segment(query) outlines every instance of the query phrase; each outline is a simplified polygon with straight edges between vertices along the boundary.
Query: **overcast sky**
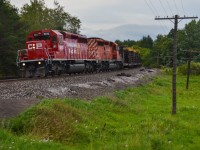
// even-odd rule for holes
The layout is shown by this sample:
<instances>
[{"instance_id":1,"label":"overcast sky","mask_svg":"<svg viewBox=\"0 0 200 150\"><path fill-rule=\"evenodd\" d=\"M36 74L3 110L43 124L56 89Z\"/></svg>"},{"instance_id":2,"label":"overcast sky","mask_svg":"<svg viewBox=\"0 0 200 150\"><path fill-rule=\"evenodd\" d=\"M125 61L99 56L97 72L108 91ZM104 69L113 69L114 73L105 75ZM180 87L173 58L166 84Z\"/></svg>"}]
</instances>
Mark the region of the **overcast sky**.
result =
<instances>
[{"instance_id":1,"label":"overcast sky","mask_svg":"<svg viewBox=\"0 0 200 150\"><path fill-rule=\"evenodd\" d=\"M81 20L82 24L81 31L86 34L91 31L98 31L111 29L123 25L128 25L132 24L141 25L146 25L161 26L162 30L161 33L168 33L173 26L173 22L172 24L169 20L163 21L158 21L154 20L155 16L159 16L162 17L167 16L171 16L177 14L180 16L196 16L200 17L200 0L57 0L61 5L65 7L66 12L69 12L71 15L76 16ZM19 8L25 4L30 2L30 0L10 0L12 5L19 7ZM54 0L45 0L46 6L53 8L53 4ZM183 28L182 27L191 20L184 20L179 23L179 28Z\"/></svg>"}]
</instances>

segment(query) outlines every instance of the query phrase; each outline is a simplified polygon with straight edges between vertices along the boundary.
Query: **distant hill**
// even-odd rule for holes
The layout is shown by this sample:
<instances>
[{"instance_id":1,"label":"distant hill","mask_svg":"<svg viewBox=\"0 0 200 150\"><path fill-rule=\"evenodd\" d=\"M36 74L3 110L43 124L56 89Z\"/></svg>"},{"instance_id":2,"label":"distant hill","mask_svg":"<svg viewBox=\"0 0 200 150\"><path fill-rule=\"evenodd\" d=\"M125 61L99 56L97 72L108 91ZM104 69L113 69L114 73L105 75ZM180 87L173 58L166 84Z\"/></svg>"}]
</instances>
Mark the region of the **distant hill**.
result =
<instances>
[{"instance_id":1,"label":"distant hill","mask_svg":"<svg viewBox=\"0 0 200 150\"><path fill-rule=\"evenodd\" d=\"M162 26L144 25L126 24L127 25L123 25L109 29L105 30L97 30L85 29L83 30L83 34L85 34L89 37L94 37L94 36L103 38L109 40L114 41L118 39L121 40L128 40L126 39L134 40L138 40L142 38L144 36L150 35L154 40L158 34L167 34L163 32L165 31Z\"/></svg>"}]
</instances>

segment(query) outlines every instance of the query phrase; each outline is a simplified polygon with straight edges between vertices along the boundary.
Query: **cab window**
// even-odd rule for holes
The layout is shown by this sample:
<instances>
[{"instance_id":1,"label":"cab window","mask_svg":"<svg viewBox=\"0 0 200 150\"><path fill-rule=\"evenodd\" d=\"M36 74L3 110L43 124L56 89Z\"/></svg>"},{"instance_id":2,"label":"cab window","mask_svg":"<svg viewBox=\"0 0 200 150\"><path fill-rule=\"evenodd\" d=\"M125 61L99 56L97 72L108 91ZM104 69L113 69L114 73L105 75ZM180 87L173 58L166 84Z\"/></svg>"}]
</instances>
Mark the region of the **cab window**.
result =
<instances>
[{"instance_id":1,"label":"cab window","mask_svg":"<svg viewBox=\"0 0 200 150\"><path fill-rule=\"evenodd\" d=\"M85 38L79 38L78 41L78 43L87 43L87 39Z\"/></svg>"},{"instance_id":2,"label":"cab window","mask_svg":"<svg viewBox=\"0 0 200 150\"><path fill-rule=\"evenodd\" d=\"M98 45L100 46L104 46L104 42L98 41Z\"/></svg>"},{"instance_id":3,"label":"cab window","mask_svg":"<svg viewBox=\"0 0 200 150\"><path fill-rule=\"evenodd\" d=\"M46 40L50 40L50 33L46 32L44 33L43 34L43 39Z\"/></svg>"},{"instance_id":4,"label":"cab window","mask_svg":"<svg viewBox=\"0 0 200 150\"><path fill-rule=\"evenodd\" d=\"M52 38L52 43L57 43L57 38L58 37L54 36Z\"/></svg>"},{"instance_id":5,"label":"cab window","mask_svg":"<svg viewBox=\"0 0 200 150\"><path fill-rule=\"evenodd\" d=\"M37 33L33 34L34 38L34 40L50 40L50 33L46 32L42 33L41 35L41 33Z\"/></svg>"},{"instance_id":6,"label":"cab window","mask_svg":"<svg viewBox=\"0 0 200 150\"><path fill-rule=\"evenodd\" d=\"M115 45L112 46L113 50L117 50Z\"/></svg>"},{"instance_id":7,"label":"cab window","mask_svg":"<svg viewBox=\"0 0 200 150\"><path fill-rule=\"evenodd\" d=\"M57 38L59 39L59 44L62 45L63 45L63 37L61 35Z\"/></svg>"}]
</instances>

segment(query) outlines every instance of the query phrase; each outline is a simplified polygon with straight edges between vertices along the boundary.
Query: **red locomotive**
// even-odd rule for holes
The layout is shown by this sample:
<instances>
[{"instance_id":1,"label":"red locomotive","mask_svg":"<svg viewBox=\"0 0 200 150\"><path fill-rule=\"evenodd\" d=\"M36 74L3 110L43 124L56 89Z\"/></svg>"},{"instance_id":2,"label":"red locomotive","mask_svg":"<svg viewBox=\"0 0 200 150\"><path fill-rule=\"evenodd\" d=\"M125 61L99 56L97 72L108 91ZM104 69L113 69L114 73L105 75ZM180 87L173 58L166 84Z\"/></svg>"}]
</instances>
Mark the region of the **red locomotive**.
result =
<instances>
[{"instance_id":1,"label":"red locomotive","mask_svg":"<svg viewBox=\"0 0 200 150\"><path fill-rule=\"evenodd\" d=\"M26 40L26 49L22 50L18 50L17 64L22 77L42 76L53 75L59 75L63 73L77 73L84 72L103 71L115 69L119 69L124 67L124 62L128 63L129 65L140 64L139 56L140 55L134 52L134 55L131 55L133 52L128 53L117 45L116 43L112 42L99 38L87 38L86 36L78 34L74 34L63 31L51 30L37 30L39 31L34 31L29 34ZM129 56L126 55L134 56L138 57L137 62L135 59L125 60L123 59L125 58L129 59Z\"/></svg>"}]
</instances>

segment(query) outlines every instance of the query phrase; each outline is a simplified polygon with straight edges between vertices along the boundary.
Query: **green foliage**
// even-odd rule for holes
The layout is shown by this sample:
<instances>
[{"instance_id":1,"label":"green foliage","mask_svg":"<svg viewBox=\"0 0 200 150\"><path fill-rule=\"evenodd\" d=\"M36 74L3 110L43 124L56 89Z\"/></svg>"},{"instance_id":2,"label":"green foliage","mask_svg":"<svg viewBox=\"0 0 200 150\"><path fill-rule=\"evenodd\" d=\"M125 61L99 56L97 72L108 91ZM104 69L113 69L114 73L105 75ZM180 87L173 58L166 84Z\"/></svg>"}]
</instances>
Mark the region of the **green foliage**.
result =
<instances>
[{"instance_id":1,"label":"green foliage","mask_svg":"<svg viewBox=\"0 0 200 150\"><path fill-rule=\"evenodd\" d=\"M2 21L0 21L0 34L1 32L0 41L0 57L1 55L0 64L0 74L2 74L4 76L8 75L12 75L16 74L16 67L15 63L16 59L16 50L17 52L16 46L17 48L21 48L23 47L25 42L24 33L25 25L20 22L20 18L18 14L18 10L10 4L10 2L6 0L1 0L0 3L0 17Z\"/></svg>"},{"instance_id":2,"label":"green foliage","mask_svg":"<svg viewBox=\"0 0 200 150\"><path fill-rule=\"evenodd\" d=\"M138 52L139 52L140 56L141 56L142 64L145 66L149 66L150 64L150 49L137 46L136 47L135 45L131 47Z\"/></svg>"},{"instance_id":3,"label":"green foliage","mask_svg":"<svg viewBox=\"0 0 200 150\"><path fill-rule=\"evenodd\" d=\"M54 9L48 8L45 5L45 4L44 0L31 0L31 4L30 5L28 4L24 5L21 10L21 17L22 21L28 24L29 28L27 31L28 34L30 31L42 29L48 29L65 30L69 31L73 33L78 33L80 28L80 24L81 24L80 20L76 17L71 16L70 14L64 11L64 7L60 6L60 4L56 1L54 1L54 5L55 7Z\"/></svg>"},{"instance_id":4,"label":"green foliage","mask_svg":"<svg viewBox=\"0 0 200 150\"><path fill-rule=\"evenodd\" d=\"M130 39L122 41L118 40L114 41L121 46L128 47L136 46L144 48L152 49L153 45L153 40L149 35L147 36L143 36L142 39L138 40L139 41L129 40Z\"/></svg>"},{"instance_id":5,"label":"green foliage","mask_svg":"<svg viewBox=\"0 0 200 150\"><path fill-rule=\"evenodd\" d=\"M30 139L29 137L21 136L20 138L17 136L16 136L9 132L2 129L0 129L0 149L3 150L13 149L20 150L28 150L26 149L33 150L41 149L44 150L50 150L48 149L55 150L59 149L61 150L68 149L68 147L64 145L57 143L56 143L52 141L48 141L44 139L40 140Z\"/></svg>"},{"instance_id":6,"label":"green foliage","mask_svg":"<svg viewBox=\"0 0 200 150\"><path fill-rule=\"evenodd\" d=\"M200 47L200 42L199 44L200 36L200 21L198 21L192 20L190 23L186 24L185 28L183 29L183 33L178 35L181 36L179 37L183 39L179 42L181 42L181 48L189 50L187 49L199 49Z\"/></svg>"},{"instance_id":7,"label":"green foliage","mask_svg":"<svg viewBox=\"0 0 200 150\"><path fill-rule=\"evenodd\" d=\"M140 53L141 58L143 66L150 66L151 62L150 57L151 51L152 45L153 47L153 42L152 38L148 35L147 37L144 36L141 40L137 41L131 40L123 40L125 41L116 40L115 42L121 46L128 47L133 49Z\"/></svg>"},{"instance_id":8,"label":"green foliage","mask_svg":"<svg viewBox=\"0 0 200 150\"><path fill-rule=\"evenodd\" d=\"M128 47L137 46L144 48L147 48L151 50L149 56L148 63L144 62L146 66L147 64L152 67L159 67L164 66L171 67L172 65L172 55L173 45L174 31L172 28L167 35L158 35L156 39L153 41L150 36L145 36L141 39L137 41L129 40L121 41L117 40L116 42L120 45ZM188 59L187 52L183 50L192 50L199 51L199 53L193 53L193 57L198 63L200 60L200 20L197 21L193 20L192 21L185 25L186 26L182 29L177 31L177 64L180 65L186 63L187 57Z\"/></svg>"},{"instance_id":9,"label":"green foliage","mask_svg":"<svg viewBox=\"0 0 200 150\"><path fill-rule=\"evenodd\" d=\"M114 41L121 46L128 47L132 47L130 46L136 45L136 41L132 40L128 40L130 39L122 41L118 40Z\"/></svg>"},{"instance_id":10,"label":"green foliage","mask_svg":"<svg viewBox=\"0 0 200 150\"><path fill-rule=\"evenodd\" d=\"M115 95L107 97L98 97L91 101L73 100L51 100L45 101L28 110L9 122L9 128L15 133L20 137L16 137L6 131L1 129L0 136L0 142L6 149L13 141L16 149L24 149L29 145L29 149L40 148L44 148L48 145L50 149L55 149L55 145L54 140L63 144L62 147L58 146L57 149L67 148L68 149L184 149L200 149L200 140L199 136L200 132L200 125L198 117L200 114L199 93L199 76L193 76L190 83L191 85L189 90L185 90L185 76L178 76L177 81L177 115L171 115L171 76L165 75L157 78L148 85L144 85L136 88L130 88L123 91L116 92ZM27 139L25 142L24 140L25 135ZM54 136L56 139L51 140ZM40 141L46 141L47 142L37 142ZM68 147L64 147L67 143ZM34 143L31 146L30 142Z\"/></svg>"},{"instance_id":11,"label":"green foliage","mask_svg":"<svg viewBox=\"0 0 200 150\"><path fill-rule=\"evenodd\" d=\"M190 69L190 74L195 75L200 75L200 63L191 62ZM186 75L187 74L188 66L189 65L185 64L179 67L178 68L178 72L183 75Z\"/></svg>"},{"instance_id":12,"label":"green foliage","mask_svg":"<svg viewBox=\"0 0 200 150\"><path fill-rule=\"evenodd\" d=\"M16 59L17 55L17 50L25 48L25 40L28 33L34 30L43 29L47 29L66 30L75 33L79 33L81 22L77 17L75 17L64 11L64 7L60 6L59 2L54 1L54 9L46 8L44 0L31 0L30 4L26 4L22 7L20 15L18 12L18 9L11 5L8 0L1 0L0 3L0 34L1 32L0 41L0 57L1 55L0 64L0 76L10 76L17 75Z\"/></svg>"},{"instance_id":13,"label":"green foliage","mask_svg":"<svg viewBox=\"0 0 200 150\"><path fill-rule=\"evenodd\" d=\"M161 68L162 73L166 74L167 75L172 75L173 71L172 68L167 67L163 66Z\"/></svg>"},{"instance_id":14,"label":"green foliage","mask_svg":"<svg viewBox=\"0 0 200 150\"><path fill-rule=\"evenodd\" d=\"M157 64L157 66L163 65L167 66L171 66L172 58L169 56L172 56L171 50L172 52L173 43L172 39L167 36L159 35L158 35L156 40L154 41L153 50L151 52L151 56L152 60L151 63L153 64Z\"/></svg>"},{"instance_id":15,"label":"green foliage","mask_svg":"<svg viewBox=\"0 0 200 150\"><path fill-rule=\"evenodd\" d=\"M143 36L143 38L141 40L137 41L137 45L144 48L152 49L153 47L153 40L149 35L147 36Z\"/></svg>"},{"instance_id":16,"label":"green foliage","mask_svg":"<svg viewBox=\"0 0 200 150\"><path fill-rule=\"evenodd\" d=\"M68 105L65 105L63 101L60 101L56 100L51 102L50 101L46 101L26 111L26 112L11 120L10 124L11 126L9 127L11 131L18 135L24 134L28 135L32 135L34 137L40 137L41 139L57 141L65 143L69 142L75 132L73 125L74 124L76 124L76 122L81 120L81 118L79 115L78 111Z\"/></svg>"}]
</instances>

